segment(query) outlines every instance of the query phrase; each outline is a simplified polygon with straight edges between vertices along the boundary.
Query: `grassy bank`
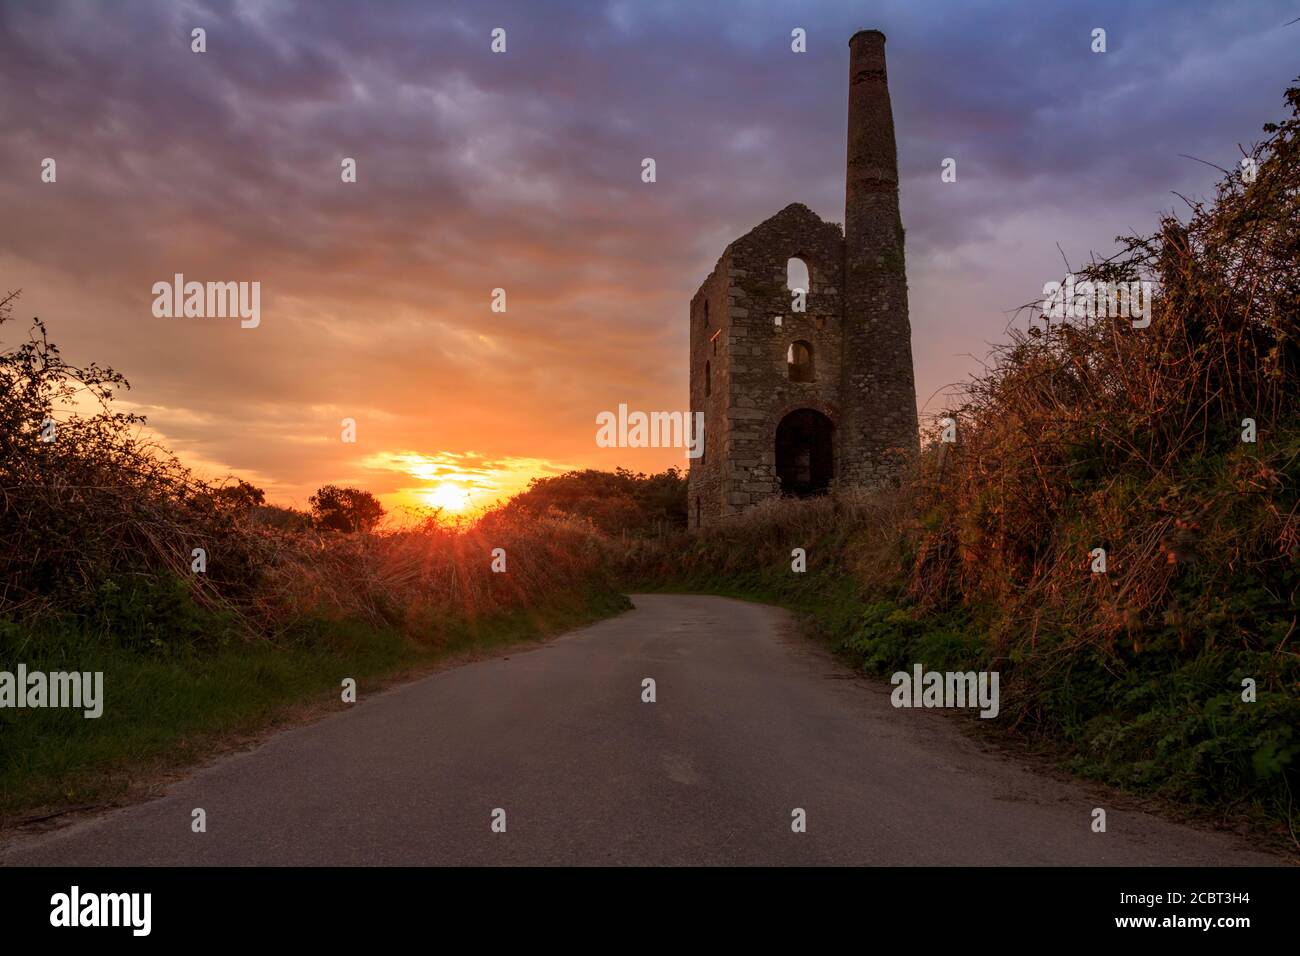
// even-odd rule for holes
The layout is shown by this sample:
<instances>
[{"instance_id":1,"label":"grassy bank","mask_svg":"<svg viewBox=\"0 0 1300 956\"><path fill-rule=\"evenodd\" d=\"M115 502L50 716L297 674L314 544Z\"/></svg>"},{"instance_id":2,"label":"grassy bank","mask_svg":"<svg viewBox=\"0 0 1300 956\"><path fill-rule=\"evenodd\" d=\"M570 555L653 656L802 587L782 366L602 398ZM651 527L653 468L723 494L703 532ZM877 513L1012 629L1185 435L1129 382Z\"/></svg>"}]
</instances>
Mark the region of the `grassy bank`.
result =
<instances>
[{"instance_id":1,"label":"grassy bank","mask_svg":"<svg viewBox=\"0 0 1300 956\"><path fill-rule=\"evenodd\" d=\"M247 641L224 622L191 608L192 621L208 625L206 633L222 635L203 643L167 642L151 647L99 640L82 630L48 626L37 632L11 625L0 632L0 658L10 666L23 661L31 671L91 670L105 673L104 715L86 720L79 711L63 709L0 710L0 827L32 815L119 800L161 773L203 761L221 749L288 721L342 709L340 681L347 676L356 679L360 699L392 680L432 670L454 659L533 642L629 608L624 596L603 590L563 594L529 609L501 610L470 619L459 613L443 618L422 635L354 619L305 619L275 641Z\"/></svg>"}]
</instances>

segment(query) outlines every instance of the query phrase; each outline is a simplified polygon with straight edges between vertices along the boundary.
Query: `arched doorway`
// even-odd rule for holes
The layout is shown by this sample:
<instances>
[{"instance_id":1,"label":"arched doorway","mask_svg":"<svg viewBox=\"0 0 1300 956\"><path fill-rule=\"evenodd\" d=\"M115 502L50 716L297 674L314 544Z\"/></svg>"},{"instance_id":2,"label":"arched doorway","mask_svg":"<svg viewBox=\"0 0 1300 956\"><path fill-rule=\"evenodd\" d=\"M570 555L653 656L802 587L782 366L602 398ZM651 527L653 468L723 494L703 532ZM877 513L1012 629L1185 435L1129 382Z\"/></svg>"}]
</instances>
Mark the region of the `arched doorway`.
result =
<instances>
[{"instance_id":1,"label":"arched doorway","mask_svg":"<svg viewBox=\"0 0 1300 956\"><path fill-rule=\"evenodd\" d=\"M832 433L833 425L829 418L816 410L804 408L790 412L779 423L775 435L776 469L782 494L804 497L825 492L829 487L833 474L834 461Z\"/></svg>"}]
</instances>

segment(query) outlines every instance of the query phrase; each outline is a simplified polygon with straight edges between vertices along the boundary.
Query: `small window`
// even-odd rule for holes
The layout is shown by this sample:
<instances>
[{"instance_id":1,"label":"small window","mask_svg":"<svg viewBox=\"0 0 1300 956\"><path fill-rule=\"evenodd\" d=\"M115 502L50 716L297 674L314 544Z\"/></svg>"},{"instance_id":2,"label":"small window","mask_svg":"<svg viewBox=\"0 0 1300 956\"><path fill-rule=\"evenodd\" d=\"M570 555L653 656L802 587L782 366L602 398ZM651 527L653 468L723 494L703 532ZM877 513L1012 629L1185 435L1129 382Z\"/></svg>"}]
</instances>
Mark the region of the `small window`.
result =
<instances>
[{"instance_id":1,"label":"small window","mask_svg":"<svg viewBox=\"0 0 1300 956\"><path fill-rule=\"evenodd\" d=\"M706 361L705 365L704 380L704 392L706 397L711 396L711 367L710 362Z\"/></svg>"},{"instance_id":2,"label":"small window","mask_svg":"<svg viewBox=\"0 0 1300 956\"><path fill-rule=\"evenodd\" d=\"M804 341L796 341L789 346L787 354L787 367L789 380L793 382L814 382L813 354L811 345Z\"/></svg>"},{"instance_id":3,"label":"small window","mask_svg":"<svg viewBox=\"0 0 1300 956\"><path fill-rule=\"evenodd\" d=\"M705 325L708 326L709 324L709 303L707 299L703 303L703 320Z\"/></svg>"},{"instance_id":4,"label":"small window","mask_svg":"<svg viewBox=\"0 0 1300 956\"><path fill-rule=\"evenodd\" d=\"M787 261L787 289L792 291L801 290L806 293L810 292L810 271L803 258L793 257Z\"/></svg>"}]
</instances>

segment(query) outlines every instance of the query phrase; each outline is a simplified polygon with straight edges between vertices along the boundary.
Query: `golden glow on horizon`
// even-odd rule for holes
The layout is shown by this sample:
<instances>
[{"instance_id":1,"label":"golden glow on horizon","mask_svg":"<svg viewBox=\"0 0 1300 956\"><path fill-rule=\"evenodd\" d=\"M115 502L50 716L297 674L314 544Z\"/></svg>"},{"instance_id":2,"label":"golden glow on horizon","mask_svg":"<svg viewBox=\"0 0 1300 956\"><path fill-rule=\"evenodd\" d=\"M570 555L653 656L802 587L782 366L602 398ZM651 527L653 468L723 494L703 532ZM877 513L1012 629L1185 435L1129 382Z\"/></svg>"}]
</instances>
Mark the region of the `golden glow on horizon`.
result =
<instances>
[{"instance_id":1,"label":"golden glow on horizon","mask_svg":"<svg viewBox=\"0 0 1300 956\"><path fill-rule=\"evenodd\" d=\"M475 452L443 452L432 454L410 451L376 453L362 460L361 465L368 469L400 473L419 482L414 486L405 486L393 492L380 495L381 502L399 521L401 509L419 511L435 508L452 515L469 515L480 512L524 490L532 478L561 473L568 467L544 459L522 458L489 458Z\"/></svg>"}]
</instances>

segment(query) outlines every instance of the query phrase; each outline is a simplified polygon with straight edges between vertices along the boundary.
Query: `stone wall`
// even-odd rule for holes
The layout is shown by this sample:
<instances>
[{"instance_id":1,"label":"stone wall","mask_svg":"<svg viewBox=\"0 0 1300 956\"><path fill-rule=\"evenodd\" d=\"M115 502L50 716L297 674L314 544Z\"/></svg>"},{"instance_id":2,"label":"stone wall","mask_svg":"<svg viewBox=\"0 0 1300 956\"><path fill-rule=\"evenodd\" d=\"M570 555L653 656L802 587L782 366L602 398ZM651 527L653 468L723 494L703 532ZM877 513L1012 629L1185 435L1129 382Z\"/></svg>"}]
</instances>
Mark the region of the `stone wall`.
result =
<instances>
[{"instance_id":1,"label":"stone wall","mask_svg":"<svg viewBox=\"0 0 1300 956\"><path fill-rule=\"evenodd\" d=\"M692 526L698 498L702 523L737 512L780 491L775 469L775 429L785 408L813 407L839 421L843 238L839 225L826 223L804 205L794 203L731 244L692 302L691 387L692 410L705 410L706 463L692 463L689 487ZM787 350L794 341L806 342L812 347L815 379L811 382L790 382L787 371ZM809 269L810 285L804 313L794 313L787 278L788 259L801 258ZM726 319L704 328L702 302L710 302L710 318L721 313ZM705 362L709 362L713 394L705 400L703 383Z\"/></svg>"},{"instance_id":2,"label":"stone wall","mask_svg":"<svg viewBox=\"0 0 1300 956\"><path fill-rule=\"evenodd\" d=\"M726 413L729 406L730 372L726 360L730 323L727 318L730 305L729 289L730 253L728 249L690 302L690 406L693 421L695 412L704 412L704 452L701 457L689 461L688 486L688 519L690 527L697 527L721 516L725 499L724 464L727 454ZM706 367L709 387L706 395Z\"/></svg>"}]
</instances>

